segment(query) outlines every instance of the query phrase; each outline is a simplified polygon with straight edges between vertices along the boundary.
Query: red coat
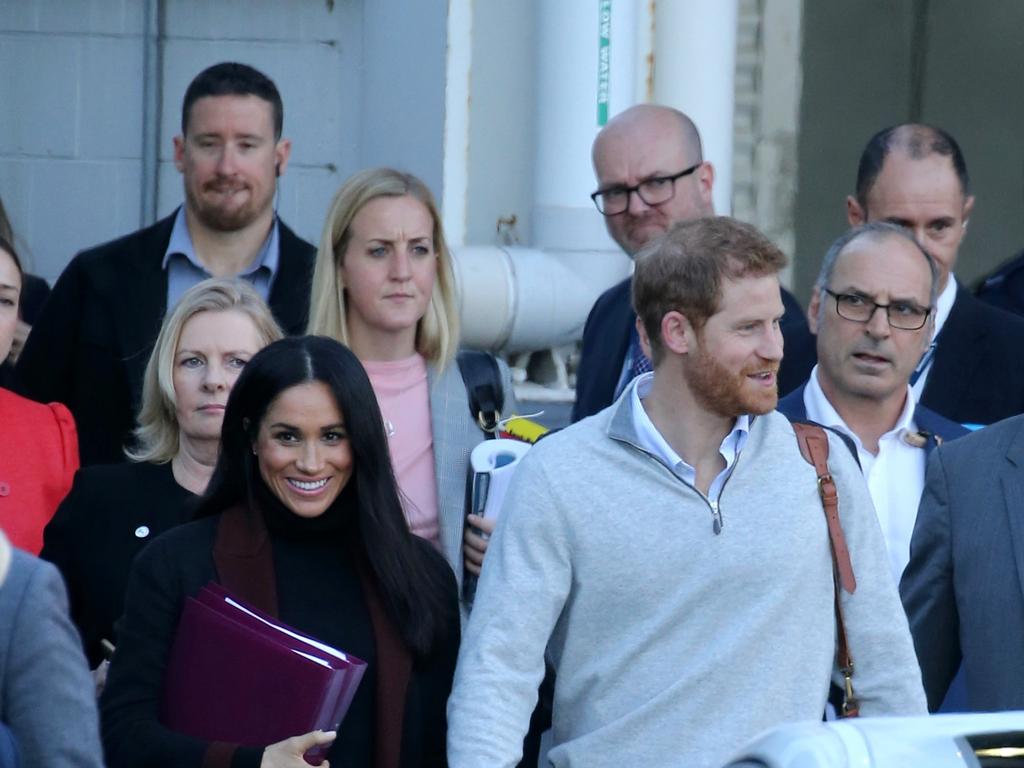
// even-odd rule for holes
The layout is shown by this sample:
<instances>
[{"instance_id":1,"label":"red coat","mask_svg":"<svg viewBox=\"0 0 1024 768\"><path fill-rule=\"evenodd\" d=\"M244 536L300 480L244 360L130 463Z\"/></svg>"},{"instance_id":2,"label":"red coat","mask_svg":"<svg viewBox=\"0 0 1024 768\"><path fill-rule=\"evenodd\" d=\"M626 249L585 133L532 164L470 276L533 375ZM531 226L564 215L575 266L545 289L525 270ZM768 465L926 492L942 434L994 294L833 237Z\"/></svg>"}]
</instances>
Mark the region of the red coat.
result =
<instances>
[{"instance_id":1,"label":"red coat","mask_svg":"<svg viewBox=\"0 0 1024 768\"><path fill-rule=\"evenodd\" d=\"M0 525L13 545L36 555L42 549L44 528L71 487L74 474L79 465L77 434L74 421L68 409L59 403L41 405L0 387Z\"/></svg>"}]
</instances>

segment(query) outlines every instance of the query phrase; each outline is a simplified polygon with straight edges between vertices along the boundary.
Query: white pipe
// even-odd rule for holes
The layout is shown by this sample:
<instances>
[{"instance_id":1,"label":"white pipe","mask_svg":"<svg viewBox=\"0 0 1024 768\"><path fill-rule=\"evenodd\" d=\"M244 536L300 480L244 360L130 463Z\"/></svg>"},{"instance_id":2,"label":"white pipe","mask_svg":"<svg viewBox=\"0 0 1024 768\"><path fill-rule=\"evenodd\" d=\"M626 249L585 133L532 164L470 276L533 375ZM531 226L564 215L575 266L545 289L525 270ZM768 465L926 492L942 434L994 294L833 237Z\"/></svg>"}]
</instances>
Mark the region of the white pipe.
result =
<instances>
[{"instance_id":1,"label":"white pipe","mask_svg":"<svg viewBox=\"0 0 1024 768\"><path fill-rule=\"evenodd\" d=\"M609 109L608 116L611 117L636 103L638 95L644 92L637 90L638 59L647 53L641 47L642 40L639 32L644 12L642 4L633 0L611 0L610 78ZM591 173L591 185L596 187ZM589 146L586 146L588 160L589 158Z\"/></svg>"},{"instance_id":2,"label":"white pipe","mask_svg":"<svg viewBox=\"0 0 1024 768\"><path fill-rule=\"evenodd\" d=\"M467 227L467 208L469 132L471 85L472 23L472 0L449 0L447 23L447 55L445 85L445 113L442 182L443 222L447 243L460 246L464 241Z\"/></svg>"},{"instance_id":3,"label":"white pipe","mask_svg":"<svg viewBox=\"0 0 1024 768\"><path fill-rule=\"evenodd\" d=\"M536 33L537 82L535 186L533 228L536 247L560 250L614 250L601 218L589 199L595 183L590 162L590 146L599 128L599 95L603 83L607 88L609 115L633 102L635 35L631 0L555 0L537 3ZM601 37L606 38L607 69L602 71L599 62Z\"/></svg>"},{"instance_id":4,"label":"white pipe","mask_svg":"<svg viewBox=\"0 0 1024 768\"><path fill-rule=\"evenodd\" d=\"M462 341L466 346L515 352L549 348L577 341L581 337L584 322L594 301L607 287L624 278L629 273L630 263L625 255L582 251L553 252L521 247L467 246L453 249L453 263L460 299L460 312L463 328Z\"/></svg>"},{"instance_id":5,"label":"white pipe","mask_svg":"<svg viewBox=\"0 0 1024 768\"><path fill-rule=\"evenodd\" d=\"M655 7L655 77L654 102L675 107L687 113L698 126L704 145L704 157L712 162L715 168L714 202L717 214L727 214L731 211L734 86L738 0L660 0Z\"/></svg>"}]
</instances>

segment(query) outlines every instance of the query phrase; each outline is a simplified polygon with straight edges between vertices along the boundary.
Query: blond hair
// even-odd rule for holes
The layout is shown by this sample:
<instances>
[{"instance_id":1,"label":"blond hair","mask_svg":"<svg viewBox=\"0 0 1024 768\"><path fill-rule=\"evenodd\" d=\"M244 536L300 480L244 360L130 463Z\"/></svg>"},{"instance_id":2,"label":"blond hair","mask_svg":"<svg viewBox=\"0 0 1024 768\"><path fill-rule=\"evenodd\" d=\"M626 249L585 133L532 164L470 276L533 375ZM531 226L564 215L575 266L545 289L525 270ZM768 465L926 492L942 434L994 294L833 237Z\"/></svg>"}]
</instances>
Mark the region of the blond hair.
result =
<instances>
[{"instance_id":1,"label":"blond hair","mask_svg":"<svg viewBox=\"0 0 1024 768\"><path fill-rule=\"evenodd\" d=\"M262 346L282 338L284 334L273 317L266 303L248 282L233 278L214 278L202 281L186 291L170 313L165 316L144 374L140 407L134 432L135 446L124 451L130 460L138 462L167 463L178 453L180 437L173 380L174 360L184 326L192 317L203 312L237 311L248 316L254 324Z\"/></svg>"},{"instance_id":2,"label":"blond hair","mask_svg":"<svg viewBox=\"0 0 1024 768\"><path fill-rule=\"evenodd\" d=\"M351 225L358 212L370 201L379 197L412 197L425 205L433 220L433 245L438 258L436 279L426 314L417 323L415 349L432 365L441 369L454 358L459 342L459 322L452 260L444 236L440 216L432 194L423 182L413 175L388 168L377 168L362 171L349 178L335 194L327 216L318 250L312 285L308 334L330 336L347 345L349 341L346 313L345 289L339 269L351 237Z\"/></svg>"}]
</instances>

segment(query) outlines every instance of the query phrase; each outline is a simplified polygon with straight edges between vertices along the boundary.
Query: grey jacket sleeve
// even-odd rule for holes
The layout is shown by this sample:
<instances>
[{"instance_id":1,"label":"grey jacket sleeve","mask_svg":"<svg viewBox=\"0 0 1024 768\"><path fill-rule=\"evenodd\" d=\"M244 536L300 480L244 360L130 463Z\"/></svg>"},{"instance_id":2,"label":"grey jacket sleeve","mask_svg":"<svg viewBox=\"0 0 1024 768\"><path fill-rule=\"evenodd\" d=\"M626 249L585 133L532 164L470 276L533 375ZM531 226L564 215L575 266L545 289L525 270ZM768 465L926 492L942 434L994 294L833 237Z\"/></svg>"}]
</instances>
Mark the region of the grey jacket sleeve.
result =
<instances>
[{"instance_id":1,"label":"grey jacket sleeve","mask_svg":"<svg viewBox=\"0 0 1024 768\"><path fill-rule=\"evenodd\" d=\"M854 662L853 684L863 716L927 714L921 677L907 622L891 572L882 534L866 483L849 451L836 435L830 435L830 468L836 481L839 495L839 511L857 583L853 595L842 591L840 598L843 607L850 652ZM842 676L837 666L832 677L837 684L842 685Z\"/></svg>"},{"instance_id":2,"label":"grey jacket sleeve","mask_svg":"<svg viewBox=\"0 0 1024 768\"><path fill-rule=\"evenodd\" d=\"M2 589L24 587L13 601L4 599L9 614L0 618L0 624L8 627L9 640L2 684L2 719L10 728L18 744L24 765L54 768L86 768L103 765L94 684L85 659L78 634L68 616L67 598L61 576L53 565L17 552L11 568L31 571L24 580L9 574Z\"/></svg>"},{"instance_id":3,"label":"grey jacket sleeve","mask_svg":"<svg viewBox=\"0 0 1024 768\"><path fill-rule=\"evenodd\" d=\"M536 449L524 458L509 489L479 582L475 605L464 635L448 709L448 756L451 767L468 766L510 767L517 764L545 668L544 656L546 645L567 598L572 580L572 563L568 524Z\"/></svg>"},{"instance_id":4,"label":"grey jacket sleeve","mask_svg":"<svg viewBox=\"0 0 1024 768\"><path fill-rule=\"evenodd\" d=\"M929 460L925 485L912 538L910 560L901 580L901 593L917 651L930 709L935 710L940 706L960 664L959 617L954 586L950 528L950 501L944 449L935 449Z\"/></svg>"}]
</instances>

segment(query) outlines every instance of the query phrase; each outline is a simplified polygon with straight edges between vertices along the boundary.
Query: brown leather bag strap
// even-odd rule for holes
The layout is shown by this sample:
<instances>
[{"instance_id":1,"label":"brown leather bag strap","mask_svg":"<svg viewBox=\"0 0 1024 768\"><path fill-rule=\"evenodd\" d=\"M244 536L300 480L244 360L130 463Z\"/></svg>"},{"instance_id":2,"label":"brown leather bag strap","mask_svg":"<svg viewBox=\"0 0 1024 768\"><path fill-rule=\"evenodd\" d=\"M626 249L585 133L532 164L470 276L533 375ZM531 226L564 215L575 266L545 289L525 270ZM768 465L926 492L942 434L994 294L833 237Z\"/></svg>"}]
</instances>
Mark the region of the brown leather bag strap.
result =
<instances>
[{"instance_id":1,"label":"brown leather bag strap","mask_svg":"<svg viewBox=\"0 0 1024 768\"><path fill-rule=\"evenodd\" d=\"M843 674L845 686L840 714L844 717L856 717L859 713L859 704L852 687L853 661L849 648L843 612L840 600L840 584L850 595L856 590L856 582L838 511L838 492L828 466L829 446L827 434L821 426L803 423L793 423L801 454L806 461L814 467L817 475L819 493L826 518L830 539L835 583L834 592L834 607L837 629L837 642L836 661Z\"/></svg>"},{"instance_id":2,"label":"brown leather bag strap","mask_svg":"<svg viewBox=\"0 0 1024 768\"><path fill-rule=\"evenodd\" d=\"M837 489L828 467L829 445L827 435L822 427L794 422L793 426L797 436L801 453L805 460L814 467L818 477L818 488L825 514L835 566L837 570L841 587L851 595L856 589L856 581L839 516Z\"/></svg>"}]
</instances>

